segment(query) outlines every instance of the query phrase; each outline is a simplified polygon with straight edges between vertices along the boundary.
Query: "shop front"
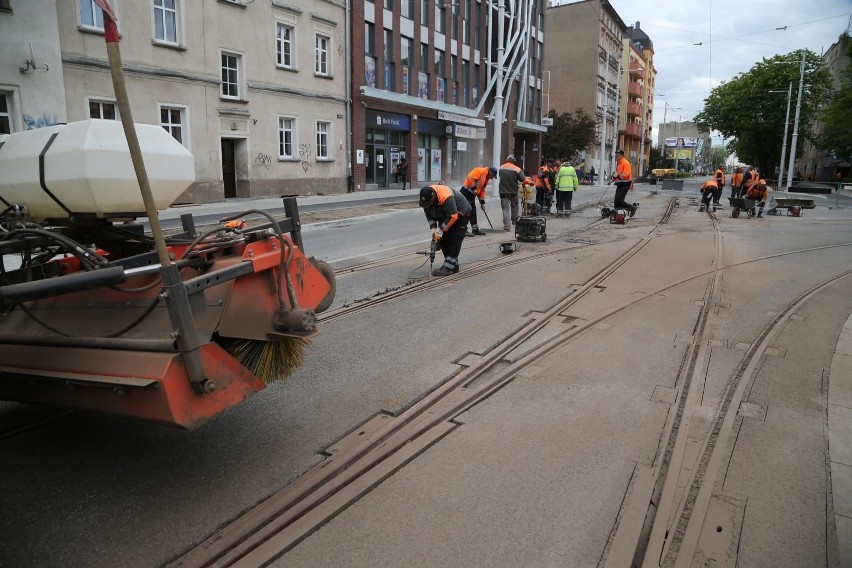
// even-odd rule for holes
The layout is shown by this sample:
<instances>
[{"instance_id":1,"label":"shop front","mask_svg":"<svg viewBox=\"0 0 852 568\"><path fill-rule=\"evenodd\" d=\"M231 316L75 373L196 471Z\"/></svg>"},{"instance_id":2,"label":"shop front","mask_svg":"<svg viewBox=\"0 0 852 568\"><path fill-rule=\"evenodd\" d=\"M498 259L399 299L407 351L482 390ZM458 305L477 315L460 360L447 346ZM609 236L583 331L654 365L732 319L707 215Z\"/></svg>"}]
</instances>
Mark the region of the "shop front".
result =
<instances>
[{"instance_id":1,"label":"shop front","mask_svg":"<svg viewBox=\"0 0 852 568\"><path fill-rule=\"evenodd\" d=\"M406 115L379 112L367 110L366 115L367 128L366 129L365 159L366 182L368 188L371 186L378 189L389 189L393 183L397 182L395 171L398 163L406 156L410 126L410 117Z\"/></svg>"},{"instance_id":2,"label":"shop front","mask_svg":"<svg viewBox=\"0 0 852 568\"><path fill-rule=\"evenodd\" d=\"M445 180L444 169L443 151L446 137L452 133L452 129L446 122L423 118L419 118L418 123L417 164L417 182L434 182Z\"/></svg>"}]
</instances>

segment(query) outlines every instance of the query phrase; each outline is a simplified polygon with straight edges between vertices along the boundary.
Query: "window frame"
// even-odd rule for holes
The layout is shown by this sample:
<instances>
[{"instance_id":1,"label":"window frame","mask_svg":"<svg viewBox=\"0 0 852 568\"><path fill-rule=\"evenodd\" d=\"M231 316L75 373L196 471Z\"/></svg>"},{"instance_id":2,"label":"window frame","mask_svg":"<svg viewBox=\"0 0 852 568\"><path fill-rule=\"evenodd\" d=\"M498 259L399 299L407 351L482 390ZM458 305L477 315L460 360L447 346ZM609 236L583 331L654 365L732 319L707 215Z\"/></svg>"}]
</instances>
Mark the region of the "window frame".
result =
<instances>
[{"instance_id":1,"label":"window frame","mask_svg":"<svg viewBox=\"0 0 852 568\"><path fill-rule=\"evenodd\" d=\"M296 116L288 115L278 115L278 124L277 128L278 134L278 161L291 161L297 159L296 152L298 145L298 120ZM289 131L291 135L290 146L290 154L283 154L282 152L284 144L283 138L285 130L283 127L283 123L285 120L292 121Z\"/></svg>"},{"instance_id":2,"label":"window frame","mask_svg":"<svg viewBox=\"0 0 852 568\"><path fill-rule=\"evenodd\" d=\"M183 11L182 0L173 0L174 4L174 9L167 8L164 4L170 0L152 0L152 39L155 44L174 47L182 46L182 35L181 31L182 23L182 13ZM174 40L167 39L168 35L165 18L167 12L173 12L174 16ZM163 38L157 37L158 10L162 12ZM159 1L160 6L156 5Z\"/></svg>"},{"instance_id":3,"label":"window frame","mask_svg":"<svg viewBox=\"0 0 852 568\"><path fill-rule=\"evenodd\" d=\"M190 137L189 114L189 106L184 104L172 103L158 103L158 124L162 127L174 138L174 132L163 123L162 118L162 110L178 111L180 116L181 140L177 140L190 151ZM169 122L168 125L173 127L173 123Z\"/></svg>"},{"instance_id":4,"label":"window frame","mask_svg":"<svg viewBox=\"0 0 852 568\"><path fill-rule=\"evenodd\" d=\"M243 68L243 54L235 51L224 49L219 50L220 58L220 91L219 95L221 99L230 100L244 100L243 95L244 91L242 83L244 71ZM224 88L226 84L233 84L229 82L226 83L222 74L225 69L224 64L222 60L223 56L235 57L237 66L233 69L236 73L236 80L235 82L237 95L224 94ZM229 71L232 68L228 67Z\"/></svg>"},{"instance_id":5,"label":"window frame","mask_svg":"<svg viewBox=\"0 0 852 568\"><path fill-rule=\"evenodd\" d=\"M6 112L1 115L7 118L9 126L9 134L14 133L19 131L17 116L17 99L15 90L4 86L0 86L0 97L2 97L6 100L7 108ZM4 132L0 132L0 134L7 134Z\"/></svg>"},{"instance_id":6,"label":"window frame","mask_svg":"<svg viewBox=\"0 0 852 568\"><path fill-rule=\"evenodd\" d=\"M315 122L315 148L316 156L318 161L333 161L331 142L332 140L332 122L329 120L323 120L317 119ZM325 138L325 153L321 153L322 144L320 140L321 135ZM324 132L320 131L320 125L326 125L328 129Z\"/></svg>"},{"instance_id":7,"label":"window frame","mask_svg":"<svg viewBox=\"0 0 852 568\"><path fill-rule=\"evenodd\" d=\"M112 97L102 96L92 96L88 95L85 97L86 107L86 115L88 119L121 120L116 99ZM107 104L113 106L114 115L114 119L104 118L103 115L103 105ZM102 116L96 117L91 116L91 104L93 103L100 105L101 115Z\"/></svg>"},{"instance_id":8,"label":"window frame","mask_svg":"<svg viewBox=\"0 0 852 568\"><path fill-rule=\"evenodd\" d=\"M314 75L324 77L331 77L332 41L332 35L319 31L315 31L314 48ZM321 69L322 63L321 55L325 55L324 65L325 69ZM325 41L325 47L319 45L321 39Z\"/></svg>"},{"instance_id":9,"label":"window frame","mask_svg":"<svg viewBox=\"0 0 852 568\"><path fill-rule=\"evenodd\" d=\"M78 30L83 32L99 34L105 34L103 23L103 14L101 8L97 6L93 0L77 0L75 9L76 13ZM84 2L88 2L94 24L88 24L83 21L83 17L82 10ZM120 32L122 27L121 23L119 0L113 0L110 5L119 19L117 25ZM97 14L100 14L101 26L97 26Z\"/></svg>"},{"instance_id":10,"label":"window frame","mask_svg":"<svg viewBox=\"0 0 852 568\"><path fill-rule=\"evenodd\" d=\"M296 26L292 23L280 21L275 21L275 28L276 68L296 70ZM286 42L289 48L289 63L282 62L283 51L282 47L283 42L280 31L285 28L289 30L290 39Z\"/></svg>"}]
</instances>

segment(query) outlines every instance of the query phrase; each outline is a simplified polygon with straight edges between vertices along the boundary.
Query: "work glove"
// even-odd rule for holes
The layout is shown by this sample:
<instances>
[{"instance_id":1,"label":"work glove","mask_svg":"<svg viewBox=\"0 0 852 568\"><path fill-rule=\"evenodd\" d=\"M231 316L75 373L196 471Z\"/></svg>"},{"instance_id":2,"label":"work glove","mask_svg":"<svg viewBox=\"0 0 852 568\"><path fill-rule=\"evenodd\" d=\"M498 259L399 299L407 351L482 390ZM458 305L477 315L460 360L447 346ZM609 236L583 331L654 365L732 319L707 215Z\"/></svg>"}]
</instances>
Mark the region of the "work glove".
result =
<instances>
[{"instance_id":1,"label":"work glove","mask_svg":"<svg viewBox=\"0 0 852 568\"><path fill-rule=\"evenodd\" d=\"M484 199L480 199L479 202L481 206L484 206L485 205L485 201Z\"/></svg>"},{"instance_id":2,"label":"work glove","mask_svg":"<svg viewBox=\"0 0 852 568\"><path fill-rule=\"evenodd\" d=\"M443 235L443 232L441 228L436 228L433 232L433 240L436 241L440 240Z\"/></svg>"}]
</instances>

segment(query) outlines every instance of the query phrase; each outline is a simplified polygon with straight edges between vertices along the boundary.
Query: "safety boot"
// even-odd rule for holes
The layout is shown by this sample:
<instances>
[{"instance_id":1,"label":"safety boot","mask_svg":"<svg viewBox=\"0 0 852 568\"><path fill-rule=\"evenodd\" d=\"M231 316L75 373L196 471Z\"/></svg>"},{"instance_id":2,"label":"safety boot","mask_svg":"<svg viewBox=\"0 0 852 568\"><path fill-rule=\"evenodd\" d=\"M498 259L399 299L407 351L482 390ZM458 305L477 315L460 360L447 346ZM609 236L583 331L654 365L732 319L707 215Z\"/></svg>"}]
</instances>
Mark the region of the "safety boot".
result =
<instances>
[{"instance_id":1,"label":"safety boot","mask_svg":"<svg viewBox=\"0 0 852 568\"><path fill-rule=\"evenodd\" d=\"M452 269L449 269L442 266L432 271L432 275L440 277L445 276L449 276L455 273Z\"/></svg>"},{"instance_id":2,"label":"safety boot","mask_svg":"<svg viewBox=\"0 0 852 568\"><path fill-rule=\"evenodd\" d=\"M482 236L486 234L478 228L474 228L472 232L473 235L478 236Z\"/></svg>"}]
</instances>

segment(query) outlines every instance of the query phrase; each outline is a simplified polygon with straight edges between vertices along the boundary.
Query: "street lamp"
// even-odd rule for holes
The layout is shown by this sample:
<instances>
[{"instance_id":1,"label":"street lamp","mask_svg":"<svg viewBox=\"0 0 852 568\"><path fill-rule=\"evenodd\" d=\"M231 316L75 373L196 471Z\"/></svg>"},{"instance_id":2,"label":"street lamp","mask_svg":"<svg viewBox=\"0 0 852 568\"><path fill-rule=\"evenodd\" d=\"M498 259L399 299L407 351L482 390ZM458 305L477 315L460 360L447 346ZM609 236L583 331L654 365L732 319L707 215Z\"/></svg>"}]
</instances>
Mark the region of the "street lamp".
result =
<instances>
[{"instance_id":1,"label":"street lamp","mask_svg":"<svg viewBox=\"0 0 852 568\"><path fill-rule=\"evenodd\" d=\"M787 187L786 191L789 191L793 177L793 171L795 159L800 113L801 108L804 74L806 51L803 50L800 68L800 77L798 93L798 97L794 124L794 128L792 136L787 181Z\"/></svg>"},{"instance_id":2,"label":"street lamp","mask_svg":"<svg viewBox=\"0 0 852 568\"><path fill-rule=\"evenodd\" d=\"M791 102L792 82L790 82L788 87L787 96L787 106L785 118L781 158L779 164L779 177L777 183L777 188L780 192L783 186L784 172L784 165L787 147L787 134L789 123L790 106ZM769 90L770 93L780 93L784 91Z\"/></svg>"}]
</instances>

